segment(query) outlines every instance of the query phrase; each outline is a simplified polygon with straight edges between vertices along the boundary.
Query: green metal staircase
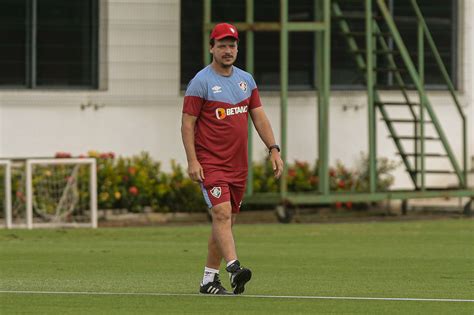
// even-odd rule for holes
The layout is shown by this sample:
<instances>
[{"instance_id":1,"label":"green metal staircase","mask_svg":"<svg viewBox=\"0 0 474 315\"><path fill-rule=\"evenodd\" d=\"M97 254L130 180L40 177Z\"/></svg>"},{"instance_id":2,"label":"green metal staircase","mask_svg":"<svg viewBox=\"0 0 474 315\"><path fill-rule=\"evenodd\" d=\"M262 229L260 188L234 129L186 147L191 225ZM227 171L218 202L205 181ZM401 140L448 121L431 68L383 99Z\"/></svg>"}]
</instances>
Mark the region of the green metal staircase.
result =
<instances>
[{"instance_id":1,"label":"green metal staircase","mask_svg":"<svg viewBox=\"0 0 474 315\"><path fill-rule=\"evenodd\" d=\"M336 1L332 1L332 17L344 37L367 87L368 94L369 114L369 146L375 149L376 133L376 110L378 110L392 140L416 190L443 189L439 187L426 187L426 174L454 174L457 178L458 188L467 188L467 160L466 119L458 100L452 83L421 12L415 0L410 1L418 22L418 52L410 54L418 56L417 68L408 51L392 16L384 0L376 0L376 5L372 6L372 0L360 0L366 10L359 12L346 12ZM424 60L425 43L428 43L430 49L444 78L445 82L462 122L463 148L462 167L454 153L438 117L428 97L424 84ZM396 101L383 99L380 92L388 87L377 83L377 73L385 73L390 72L393 78L394 88L402 93L400 99ZM426 159L440 158L446 160L444 169L426 169ZM410 117L392 117L391 107L407 107ZM436 141L441 143L441 151L426 152L426 141ZM413 134L404 134L399 132L400 126L407 124L413 125ZM352 23L361 21L365 21L365 31L353 31ZM413 84L417 92L417 100L412 100L408 91L409 84ZM428 124L432 126L433 131L429 136L425 128ZM375 150L369 150L372 151L370 158L375 166ZM412 82L407 82L402 74L408 74ZM365 47L361 47L361 35L365 40ZM399 55L403 61L396 60L395 55Z\"/></svg>"}]
</instances>

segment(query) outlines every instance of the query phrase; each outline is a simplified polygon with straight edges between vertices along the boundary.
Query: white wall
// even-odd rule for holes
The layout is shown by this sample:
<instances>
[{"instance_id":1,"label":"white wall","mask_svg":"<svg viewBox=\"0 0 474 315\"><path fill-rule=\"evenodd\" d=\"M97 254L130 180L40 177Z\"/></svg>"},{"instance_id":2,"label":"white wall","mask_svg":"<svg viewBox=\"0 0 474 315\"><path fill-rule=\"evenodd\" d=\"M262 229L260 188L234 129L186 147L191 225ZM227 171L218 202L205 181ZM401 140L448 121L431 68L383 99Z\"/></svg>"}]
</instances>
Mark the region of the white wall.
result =
<instances>
[{"instance_id":1,"label":"white wall","mask_svg":"<svg viewBox=\"0 0 474 315\"><path fill-rule=\"evenodd\" d=\"M472 17L474 16L474 1L463 1L464 7L464 41L465 45L463 63L464 66L465 80L466 102L469 106L468 111L470 120L468 122L470 144L471 168L474 171L474 63L473 59L474 55L474 22ZM473 178L472 178L470 185L474 186Z\"/></svg>"},{"instance_id":2,"label":"white wall","mask_svg":"<svg viewBox=\"0 0 474 315\"><path fill-rule=\"evenodd\" d=\"M182 98L179 86L180 49L179 45L180 27L179 1L167 0L142 0L138 3L127 0L108 0L108 18L102 21L106 34L103 38L105 48L102 69L107 70L101 74L104 91L32 91L20 90L0 91L0 157L34 156L51 156L57 151L67 151L77 155L85 153L89 150L112 151L122 155L130 155L145 151L162 161L165 169L169 168L169 160L174 159L183 164L186 160L180 137L180 121ZM333 92L331 97L330 124L331 160L333 164L337 158L349 165L360 157L360 152L367 152L367 109L365 92ZM288 125L288 161L298 159L312 162L316 159L317 145L316 123L317 119L316 98L313 92L290 93ZM471 1L465 1L462 16L460 67L462 83L460 95L470 122L469 152L474 152L474 109L472 92L474 88L472 57L474 53L474 33L472 20L474 5ZM432 92L430 98L451 140L456 154L461 155L460 126L454 107L446 93ZM279 140L279 93L262 93L262 100ZM386 138L386 128L378 122L378 155L395 159L393 142ZM254 159L261 159L266 151L255 133L254 148ZM397 173L397 187L410 187L409 179L402 168ZM434 177L434 184L449 182L451 177ZM106 105L95 110L93 106L81 110L80 104ZM393 93L383 93L383 98L400 99ZM350 105L345 111L344 105Z\"/></svg>"}]
</instances>

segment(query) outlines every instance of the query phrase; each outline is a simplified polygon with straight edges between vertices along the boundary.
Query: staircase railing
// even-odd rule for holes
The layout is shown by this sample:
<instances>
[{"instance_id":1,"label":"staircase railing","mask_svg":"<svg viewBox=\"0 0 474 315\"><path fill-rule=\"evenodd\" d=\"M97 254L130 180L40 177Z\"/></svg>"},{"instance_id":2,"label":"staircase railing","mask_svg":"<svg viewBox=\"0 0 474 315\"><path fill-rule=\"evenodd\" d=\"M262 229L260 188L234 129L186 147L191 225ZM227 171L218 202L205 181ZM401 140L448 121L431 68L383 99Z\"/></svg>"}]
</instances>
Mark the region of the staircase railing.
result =
<instances>
[{"instance_id":1,"label":"staircase railing","mask_svg":"<svg viewBox=\"0 0 474 315\"><path fill-rule=\"evenodd\" d=\"M420 78L413 63L406 47L396 26L392 16L384 0L377 0L377 3L395 42L400 52L402 58L422 100L422 108L426 108L427 111L439 136L445 150L457 176L461 187L467 187L466 183L467 175L467 159L466 120L461 107L454 91L454 87L445 68L435 44L419 8L415 0L410 0L417 16L418 21L421 25L424 33L433 52L438 66L443 74L443 76L447 83L448 87L463 121L463 151L464 169L461 170L445 134L441 127L440 122L426 94L423 83Z\"/></svg>"},{"instance_id":2,"label":"staircase railing","mask_svg":"<svg viewBox=\"0 0 474 315\"><path fill-rule=\"evenodd\" d=\"M384 120L385 121L390 134L392 135L395 145L400 153L402 160L414 184L416 185L416 179L414 175L413 168L409 160L408 159L402 144L395 128L391 122L388 115L387 111L381 106L379 109ZM336 17L340 17L338 22L343 33L347 34L351 33L350 27L343 17L340 7L337 2L332 2L332 9ZM365 60L361 54L356 54L355 58L357 65L361 71L367 70L367 65ZM356 52L361 51L356 41L353 37L347 37L349 48L351 52ZM374 90L374 103L382 103L379 95L377 91L378 90ZM403 93L405 97L408 98L407 94ZM374 69L369 69L372 71Z\"/></svg>"},{"instance_id":3,"label":"staircase railing","mask_svg":"<svg viewBox=\"0 0 474 315\"><path fill-rule=\"evenodd\" d=\"M461 105L455 92L454 86L446 68L441 58L441 56L425 20L417 3L416 0L411 0L411 3L417 17L419 25L422 29L422 33L424 34L435 59L439 69L443 77L461 118L462 122L463 150L463 167L464 187L467 187L467 171L468 173L467 162L468 157L467 148L467 121Z\"/></svg>"}]
</instances>

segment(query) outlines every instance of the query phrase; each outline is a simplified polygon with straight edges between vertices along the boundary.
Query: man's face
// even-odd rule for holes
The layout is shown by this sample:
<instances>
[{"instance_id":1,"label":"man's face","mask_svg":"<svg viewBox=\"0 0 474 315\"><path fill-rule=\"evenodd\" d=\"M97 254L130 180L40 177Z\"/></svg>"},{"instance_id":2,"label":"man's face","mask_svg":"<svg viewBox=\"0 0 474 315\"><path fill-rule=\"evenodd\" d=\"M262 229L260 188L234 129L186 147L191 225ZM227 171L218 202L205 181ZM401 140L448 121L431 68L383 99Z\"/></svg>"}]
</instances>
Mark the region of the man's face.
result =
<instances>
[{"instance_id":1,"label":"man's face","mask_svg":"<svg viewBox=\"0 0 474 315\"><path fill-rule=\"evenodd\" d=\"M225 68L232 66L236 59L238 50L237 47L237 40L230 38L224 38L220 40L215 40L215 43L213 47L211 47L210 51L213 55L214 60L221 66Z\"/></svg>"}]
</instances>

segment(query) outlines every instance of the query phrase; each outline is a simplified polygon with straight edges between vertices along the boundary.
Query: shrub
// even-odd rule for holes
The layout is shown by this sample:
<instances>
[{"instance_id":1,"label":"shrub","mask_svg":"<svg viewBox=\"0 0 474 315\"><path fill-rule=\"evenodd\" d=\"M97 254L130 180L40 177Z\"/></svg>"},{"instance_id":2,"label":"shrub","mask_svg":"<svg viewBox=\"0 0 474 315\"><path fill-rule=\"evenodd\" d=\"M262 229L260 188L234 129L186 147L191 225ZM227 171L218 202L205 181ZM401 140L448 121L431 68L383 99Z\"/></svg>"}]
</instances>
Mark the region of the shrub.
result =
<instances>
[{"instance_id":1,"label":"shrub","mask_svg":"<svg viewBox=\"0 0 474 315\"><path fill-rule=\"evenodd\" d=\"M193 212L206 210L206 205L203 199L200 187L189 178L181 166L174 161L171 162L171 173L162 172L160 162L156 161L146 152L130 157L116 157L113 152L103 153L89 151L88 156L97 159L98 199L98 208L103 209L127 209L133 212L141 212L148 208L158 212L183 211ZM330 190L340 192L368 192L368 156L362 155L354 169L349 169L339 161L329 170ZM318 167L317 161L312 168L308 162L298 160L287 165L287 180L289 192L301 192L318 191L319 184ZM279 192L279 182L274 178L271 163L265 159L253 164L253 185L255 193ZM385 158L381 158L377 161L378 191L387 191L394 181L392 173L399 164ZM14 172L14 179L13 192L16 204L24 206L24 189L21 185L22 173ZM47 176L49 170L46 166L42 171L35 175L34 182L41 180L41 176ZM71 158L70 154L66 152L60 152L55 155L61 158ZM80 175L84 181L87 176L87 169L81 169ZM85 201L89 196L82 196ZM0 180L3 175L0 170ZM81 193L88 194L87 190Z\"/></svg>"},{"instance_id":2,"label":"shrub","mask_svg":"<svg viewBox=\"0 0 474 315\"><path fill-rule=\"evenodd\" d=\"M172 173L168 175L162 174L163 181L161 187L159 187L160 193L160 198L162 202L163 209L167 211L182 211L197 212L205 210L207 206L204 201L200 187L188 177L184 173L181 166L172 161Z\"/></svg>"}]
</instances>

